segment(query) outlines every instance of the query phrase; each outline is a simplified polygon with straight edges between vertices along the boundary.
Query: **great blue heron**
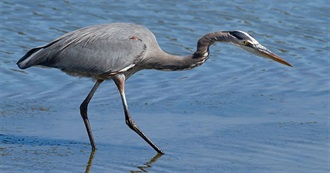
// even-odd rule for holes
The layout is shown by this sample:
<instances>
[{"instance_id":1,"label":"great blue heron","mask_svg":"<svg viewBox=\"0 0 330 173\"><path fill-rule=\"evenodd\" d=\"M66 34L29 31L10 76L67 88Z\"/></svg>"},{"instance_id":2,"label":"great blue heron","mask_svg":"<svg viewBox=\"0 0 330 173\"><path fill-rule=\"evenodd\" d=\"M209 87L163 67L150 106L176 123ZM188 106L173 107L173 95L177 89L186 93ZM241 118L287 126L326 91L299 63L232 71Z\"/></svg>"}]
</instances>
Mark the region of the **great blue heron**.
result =
<instances>
[{"instance_id":1,"label":"great blue heron","mask_svg":"<svg viewBox=\"0 0 330 173\"><path fill-rule=\"evenodd\" d=\"M163 51L159 46L153 33L145 27L140 25L125 23L112 23L85 27L66 34L45 45L31 49L17 62L18 68L25 69L37 65L57 68L71 75L90 77L96 79L96 83L80 106L80 112L86 128L93 151L96 149L92 133L87 114L87 107L96 90L103 81L112 79L115 83L120 93L124 110L126 124L146 141L152 147L159 153L163 153L138 127L130 116L124 90L125 80L138 71L145 69L170 70L171 71L192 69L204 63L209 58L209 47L215 42L222 42L231 43L251 53L274 60L285 65L290 66L290 64L263 46L246 32L240 31L222 31L209 33L200 38L197 43L197 49L193 54L183 57L171 55Z\"/></svg>"}]
</instances>

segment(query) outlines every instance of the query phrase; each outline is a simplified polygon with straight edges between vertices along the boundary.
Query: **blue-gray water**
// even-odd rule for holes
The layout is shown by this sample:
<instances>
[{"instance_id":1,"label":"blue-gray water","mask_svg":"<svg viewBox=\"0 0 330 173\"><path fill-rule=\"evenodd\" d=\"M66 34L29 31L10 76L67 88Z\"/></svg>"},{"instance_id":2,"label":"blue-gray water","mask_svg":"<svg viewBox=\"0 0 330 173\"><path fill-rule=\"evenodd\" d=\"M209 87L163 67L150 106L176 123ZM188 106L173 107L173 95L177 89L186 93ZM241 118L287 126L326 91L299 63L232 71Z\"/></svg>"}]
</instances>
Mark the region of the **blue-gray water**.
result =
<instances>
[{"instance_id":1,"label":"blue-gray water","mask_svg":"<svg viewBox=\"0 0 330 173\"><path fill-rule=\"evenodd\" d=\"M318 173L329 172L329 106L330 98L329 27L329 1L286 1L282 0L264 1L257 0L241 1L237 0L227 1L210 0L194 1L157 1L141 0L119 1L86 1L2 0L0 4L1 14L0 63L1 85L0 106L0 172L83 172L86 168L93 172L231 172L281 172ZM211 47L211 57L205 64L193 70L177 72L166 72L150 70L138 72L127 81L126 92L132 116L140 127L166 154L156 159L154 150L126 126L119 95L112 81L103 83L90 103L89 116L98 150L90 157L90 147L86 131L79 113L79 106L93 85L93 81L86 78L74 78L54 69L37 67L24 70L19 70L15 63L21 57L31 48L42 45L67 32L89 25L114 22L130 22L144 25L154 32L162 49L174 54L185 55L194 51L197 39L207 32L223 30L243 30L248 32L264 45L291 63L295 67L291 68L250 54L233 46L219 43Z\"/></svg>"}]
</instances>

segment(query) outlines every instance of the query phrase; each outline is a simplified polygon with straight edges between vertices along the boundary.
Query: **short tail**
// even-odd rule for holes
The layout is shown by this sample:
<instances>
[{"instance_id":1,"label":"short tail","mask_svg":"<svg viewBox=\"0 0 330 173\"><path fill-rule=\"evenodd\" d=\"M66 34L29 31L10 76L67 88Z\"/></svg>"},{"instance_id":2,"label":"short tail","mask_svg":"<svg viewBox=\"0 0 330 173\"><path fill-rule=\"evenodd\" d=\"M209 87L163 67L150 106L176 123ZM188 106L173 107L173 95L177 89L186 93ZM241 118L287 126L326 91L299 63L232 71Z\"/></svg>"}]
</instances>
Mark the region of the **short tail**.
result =
<instances>
[{"instance_id":1,"label":"short tail","mask_svg":"<svg viewBox=\"0 0 330 173\"><path fill-rule=\"evenodd\" d=\"M33 59L34 56L32 56L36 54L40 51L45 47L36 47L38 48L34 48L29 51L20 59L18 61L16 64L17 64L19 68L24 69L28 68L34 65L38 65L37 64L36 60Z\"/></svg>"}]
</instances>

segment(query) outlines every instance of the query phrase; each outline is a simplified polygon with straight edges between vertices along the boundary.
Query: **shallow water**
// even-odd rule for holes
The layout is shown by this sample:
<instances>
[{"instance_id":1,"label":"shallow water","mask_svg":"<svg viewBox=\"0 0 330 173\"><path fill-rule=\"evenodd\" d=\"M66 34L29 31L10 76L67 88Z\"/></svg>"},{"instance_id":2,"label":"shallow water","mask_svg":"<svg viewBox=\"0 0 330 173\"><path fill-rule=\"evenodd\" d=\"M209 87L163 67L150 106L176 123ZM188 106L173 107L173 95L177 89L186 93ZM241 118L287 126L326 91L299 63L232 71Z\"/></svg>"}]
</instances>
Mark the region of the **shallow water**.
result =
<instances>
[{"instance_id":1,"label":"shallow water","mask_svg":"<svg viewBox=\"0 0 330 173\"><path fill-rule=\"evenodd\" d=\"M28 1L1 1L0 75L1 96L0 115L0 172L82 172L86 170L93 172L282 172L329 172L329 93L330 89L329 70L329 2L323 1L304 2L298 1L235 1L222 2L214 0L204 1L131 1L36 1L32 3ZM88 138L79 113L79 106L93 85L91 79L70 77L56 69L42 68L18 69L15 63L28 49L44 44L69 31L85 26L94 24L118 22L138 23L146 26L154 32L162 49L174 54L185 55L195 50L196 40L205 33L220 30L243 30L248 32L264 45L291 63L295 67L291 68L254 56L232 46L219 43L211 47L211 57L205 64L193 70L178 72L140 71L127 81L126 92L132 116L141 128L166 154L159 157L149 146L125 125L120 97L112 81L103 83L90 103L89 116L98 149L95 153L91 153Z\"/></svg>"}]
</instances>

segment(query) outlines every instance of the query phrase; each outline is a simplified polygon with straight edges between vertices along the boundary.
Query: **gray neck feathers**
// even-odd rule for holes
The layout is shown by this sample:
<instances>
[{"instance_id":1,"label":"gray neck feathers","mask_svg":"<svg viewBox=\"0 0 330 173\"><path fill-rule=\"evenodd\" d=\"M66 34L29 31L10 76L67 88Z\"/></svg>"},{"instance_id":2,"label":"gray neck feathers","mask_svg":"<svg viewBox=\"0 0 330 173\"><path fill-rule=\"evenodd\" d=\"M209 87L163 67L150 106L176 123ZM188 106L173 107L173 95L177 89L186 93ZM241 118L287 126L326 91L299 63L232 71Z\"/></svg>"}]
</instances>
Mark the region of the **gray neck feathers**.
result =
<instances>
[{"instance_id":1,"label":"gray neck feathers","mask_svg":"<svg viewBox=\"0 0 330 173\"><path fill-rule=\"evenodd\" d=\"M182 70L186 70L191 69L198 66L202 64L208 59L209 55L209 48L214 42L219 41L224 41L228 40L228 33L226 32L212 32L214 33L209 33L200 38L197 43L197 50L191 55L183 57L175 56L176 55L171 55L165 52L160 49L160 50L154 52L153 55L148 58L148 68L150 69L167 70L171 71Z\"/></svg>"}]
</instances>

